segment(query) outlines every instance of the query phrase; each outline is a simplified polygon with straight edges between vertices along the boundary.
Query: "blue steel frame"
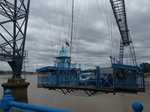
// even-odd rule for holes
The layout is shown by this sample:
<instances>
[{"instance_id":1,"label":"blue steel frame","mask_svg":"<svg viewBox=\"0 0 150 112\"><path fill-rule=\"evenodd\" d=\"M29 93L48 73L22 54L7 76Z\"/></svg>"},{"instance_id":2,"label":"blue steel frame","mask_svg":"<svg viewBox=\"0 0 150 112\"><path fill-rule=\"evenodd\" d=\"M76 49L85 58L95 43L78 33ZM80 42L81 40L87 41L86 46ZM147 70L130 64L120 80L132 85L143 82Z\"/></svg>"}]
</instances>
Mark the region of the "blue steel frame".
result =
<instances>
[{"instance_id":1,"label":"blue steel frame","mask_svg":"<svg viewBox=\"0 0 150 112\"><path fill-rule=\"evenodd\" d=\"M100 74L100 68L98 67L96 67L96 69L95 73L94 73L90 75L85 77L90 77L90 80L78 80L80 79L80 75L76 74L74 74L78 71L76 70L72 71L72 68L71 70L67 69L63 69L57 68L57 69L53 67L52 68L50 67L44 67L46 68L39 69L37 70L38 74L38 87L42 87L42 85L55 86L69 86L84 87L88 87L105 88L114 88L114 76L113 72L112 74ZM67 75L66 73L67 71Z\"/></svg>"},{"instance_id":2,"label":"blue steel frame","mask_svg":"<svg viewBox=\"0 0 150 112\"><path fill-rule=\"evenodd\" d=\"M115 88L135 88L137 92L145 92L145 87L144 72L144 68L141 64L138 68L138 66L124 65L122 64L114 58L110 56L111 61L111 65L114 69L115 79L114 83L115 81ZM117 76L118 72L117 74L118 71L122 71L122 70L126 72L126 74L124 75L126 75L124 79L119 78L121 79L119 79ZM118 83L122 83L121 86L117 83L120 82ZM131 74L132 71L132 76Z\"/></svg>"},{"instance_id":3,"label":"blue steel frame","mask_svg":"<svg viewBox=\"0 0 150 112\"><path fill-rule=\"evenodd\" d=\"M81 74L77 74L79 70L79 69L64 68L56 67L46 67L39 69L37 69L38 75L38 87L50 86L65 87L75 87L94 88L101 88L120 89L128 89L136 91L135 93L138 92L145 92L145 91L144 72L142 67L126 65L120 64L119 61L116 61L115 58L111 57L111 64L113 69L113 73L107 74L100 74L100 69L97 65L96 70L96 71L90 74L90 72L88 72L90 75L83 76L85 77L85 80L80 80ZM86 78L87 77L89 78Z\"/></svg>"},{"instance_id":4,"label":"blue steel frame","mask_svg":"<svg viewBox=\"0 0 150 112\"><path fill-rule=\"evenodd\" d=\"M146 91L145 87L145 83L144 72L144 66L142 65L140 65L139 70L137 73L137 78L138 76L137 82L138 86L137 91L140 92L145 92Z\"/></svg>"}]
</instances>

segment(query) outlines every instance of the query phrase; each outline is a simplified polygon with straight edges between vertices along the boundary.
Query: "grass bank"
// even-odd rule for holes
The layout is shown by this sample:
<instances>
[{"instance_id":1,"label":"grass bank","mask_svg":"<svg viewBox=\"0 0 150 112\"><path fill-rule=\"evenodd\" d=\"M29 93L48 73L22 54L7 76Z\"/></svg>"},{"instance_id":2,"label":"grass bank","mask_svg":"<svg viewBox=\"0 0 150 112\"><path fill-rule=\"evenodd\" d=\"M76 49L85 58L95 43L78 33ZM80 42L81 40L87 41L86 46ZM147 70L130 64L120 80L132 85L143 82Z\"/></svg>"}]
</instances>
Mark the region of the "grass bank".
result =
<instances>
[{"instance_id":1,"label":"grass bank","mask_svg":"<svg viewBox=\"0 0 150 112\"><path fill-rule=\"evenodd\" d=\"M11 75L13 73L0 73L0 75Z\"/></svg>"},{"instance_id":2,"label":"grass bank","mask_svg":"<svg viewBox=\"0 0 150 112\"><path fill-rule=\"evenodd\" d=\"M150 76L150 73L144 73L145 78Z\"/></svg>"}]
</instances>

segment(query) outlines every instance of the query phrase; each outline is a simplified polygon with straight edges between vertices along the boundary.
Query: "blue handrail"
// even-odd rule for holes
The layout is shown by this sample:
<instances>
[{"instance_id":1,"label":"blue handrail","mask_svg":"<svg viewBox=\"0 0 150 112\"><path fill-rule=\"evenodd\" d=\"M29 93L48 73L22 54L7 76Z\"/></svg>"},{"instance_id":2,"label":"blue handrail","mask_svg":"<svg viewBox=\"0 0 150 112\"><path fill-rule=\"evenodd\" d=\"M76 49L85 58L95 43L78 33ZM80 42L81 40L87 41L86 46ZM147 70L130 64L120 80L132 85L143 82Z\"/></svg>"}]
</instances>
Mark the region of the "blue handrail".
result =
<instances>
[{"instance_id":1,"label":"blue handrail","mask_svg":"<svg viewBox=\"0 0 150 112\"><path fill-rule=\"evenodd\" d=\"M12 112L16 111L31 112L70 112L72 111L63 110L52 108L45 107L36 105L28 104L27 103L15 102L13 97L11 97L11 90L6 90L5 93L4 98L2 98L0 104L0 108L3 109L3 112ZM132 112L142 112L143 108L143 105L139 102L134 102L133 104L132 102L132 107L134 111Z\"/></svg>"},{"instance_id":2,"label":"blue handrail","mask_svg":"<svg viewBox=\"0 0 150 112\"><path fill-rule=\"evenodd\" d=\"M1 101L0 108L3 109L4 112L13 112L14 110L17 111L17 110L21 111L23 110L25 112L30 112L28 111L33 112L38 112L36 111L41 112L72 112L70 111L63 110L51 108L40 106L30 104L18 102L15 102L13 97L11 97L11 90L6 90L5 93L4 98L1 99Z\"/></svg>"}]
</instances>

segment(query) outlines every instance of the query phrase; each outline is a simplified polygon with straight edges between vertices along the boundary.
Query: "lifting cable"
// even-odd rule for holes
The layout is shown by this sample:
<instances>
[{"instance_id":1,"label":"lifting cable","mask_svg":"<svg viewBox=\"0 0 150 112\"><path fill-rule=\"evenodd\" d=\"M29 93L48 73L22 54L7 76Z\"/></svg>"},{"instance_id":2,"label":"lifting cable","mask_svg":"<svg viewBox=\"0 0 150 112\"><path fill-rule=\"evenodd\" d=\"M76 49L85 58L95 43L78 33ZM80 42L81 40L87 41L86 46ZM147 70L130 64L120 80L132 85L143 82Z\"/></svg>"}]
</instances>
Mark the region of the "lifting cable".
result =
<instances>
[{"instance_id":1,"label":"lifting cable","mask_svg":"<svg viewBox=\"0 0 150 112\"><path fill-rule=\"evenodd\" d=\"M87 23L88 17L88 13L84 13L87 12L89 12L89 4L86 4L88 3L84 1L84 3L82 0L83 9L81 15L82 15L81 20L82 25L81 23L80 25L80 29L81 29L84 31L82 33L81 30L80 30L80 34L83 34L81 36L83 41L84 40L85 40L86 33ZM82 53L84 53L83 48L80 49L81 57L83 56ZM81 62L82 66L84 63L82 59ZM85 42L82 42L84 48L84 46ZM84 24L83 25L83 23L84 23Z\"/></svg>"},{"instance_id":2,"label":"lifting cable","mask_svg":"<svg viewBox=\"0 0 150 112\"><path fill-rule=\"evenodd\" d=\"M71 28L71 34L70 47L70 56L71 58L72 51L72 47L73 35L73 31L74 19L74 0L72 0L72 15ZM70 62L71 64L71 59Z\"/></svg>"},{"instance_id":3,"label":"lifting cable","mask_svg":"<svg viewBox=\"0 0 150 112\"><path fill-rule=\"evenodd\" d=\"M120 45L120 38L121 40L119 30L114 16L113 13L111 6L109 2L110 1L105 1L106 8L107 14L106 12L107 20L107 25L108 31L107 29L108 41L109 39L108 45L110 49L110 55L116 59L119 60L119 53L120 47L119 49Z\"/></svg>"},{"instance_id":4,"label":"lifting cable","mask_svg":"<svg viewBox=\"0 0 150 112\"><path fill-rule=\"evenodd\" d=\"M50 21L49 10L48 5L48 1L46 0L45 4L46 2L45 6L46 4L46 10L47 14L48 18L47 16L48 20L48 30L50 38L51 47L52 49L52 54L54 55L52 55L54 59L55 55L53 47L54 46L53 41L51 34L51 28Z\"/></svg>"},{"instance_id":5,"label":"lifting cable","mask_svg":"<svg viewBox=\"0 0 150 112\"><path fill-rule=\"evenodd\" d=\"M106 44L104 47L110 51L110 44L108 40L108 27L107 29L108 23L107 25L106 19L108 22L108 18L107 14L105 17L101 12L102 10L104 14L105 13L106 15L107 12L107 8L106 1L104 0L101 1L101 4L99 0L96 0L97 4L97 8L99 12L98 14L99 18L99 23L100 23L99 27L101 28L100 31L102 28L102 31L101 31L104 35L104 37L98 37L101 38L105 38L105 40L106 41L102 42ZM109 55L109 52L108 53L107 51L108 55ZM106 14L105 12L106 10Z\"/></svg>"}]
</instances>

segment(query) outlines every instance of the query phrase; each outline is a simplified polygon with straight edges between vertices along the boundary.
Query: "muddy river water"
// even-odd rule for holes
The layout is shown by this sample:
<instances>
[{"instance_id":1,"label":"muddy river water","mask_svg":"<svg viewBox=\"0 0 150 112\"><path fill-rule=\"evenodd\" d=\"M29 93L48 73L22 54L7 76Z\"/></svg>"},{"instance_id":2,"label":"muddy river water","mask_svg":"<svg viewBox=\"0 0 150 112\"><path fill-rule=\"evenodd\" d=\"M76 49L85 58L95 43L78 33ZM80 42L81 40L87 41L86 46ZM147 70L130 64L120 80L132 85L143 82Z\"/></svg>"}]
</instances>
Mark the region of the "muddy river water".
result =
<instances>
[{"instance_id":1,"label":"muddy river water","mask_svg":"<svg viewBox=\"0 0 150 112\"><path fill-rule=\"evenodd\" d=\"M28 99L30 104L40 105L43 106L61 109L73 111L78 112L131 112L133 111L131 106L133 102L138 101L142 103L144 107L144 108L143 112L150 112L150 86L148 87L147 85L146 89L146 93L130 94L116 93L115 95L111 94L100 94L90 97L89 97L84 93L80 92L80 94L77 94L65 95L57 91L49 90L41 88L37 88L37 76L35 75L26 75L26 82L30 82L30 86L28 88ZM5 83L7 82L7 78L12 77L8 75L6 76L0 76L0 84ZM3 89L1 86L0 88L0 98L2 98L3 93ZM149 79L145 79L150 81L150 77Z\"/></svg>"}]
</instances>

